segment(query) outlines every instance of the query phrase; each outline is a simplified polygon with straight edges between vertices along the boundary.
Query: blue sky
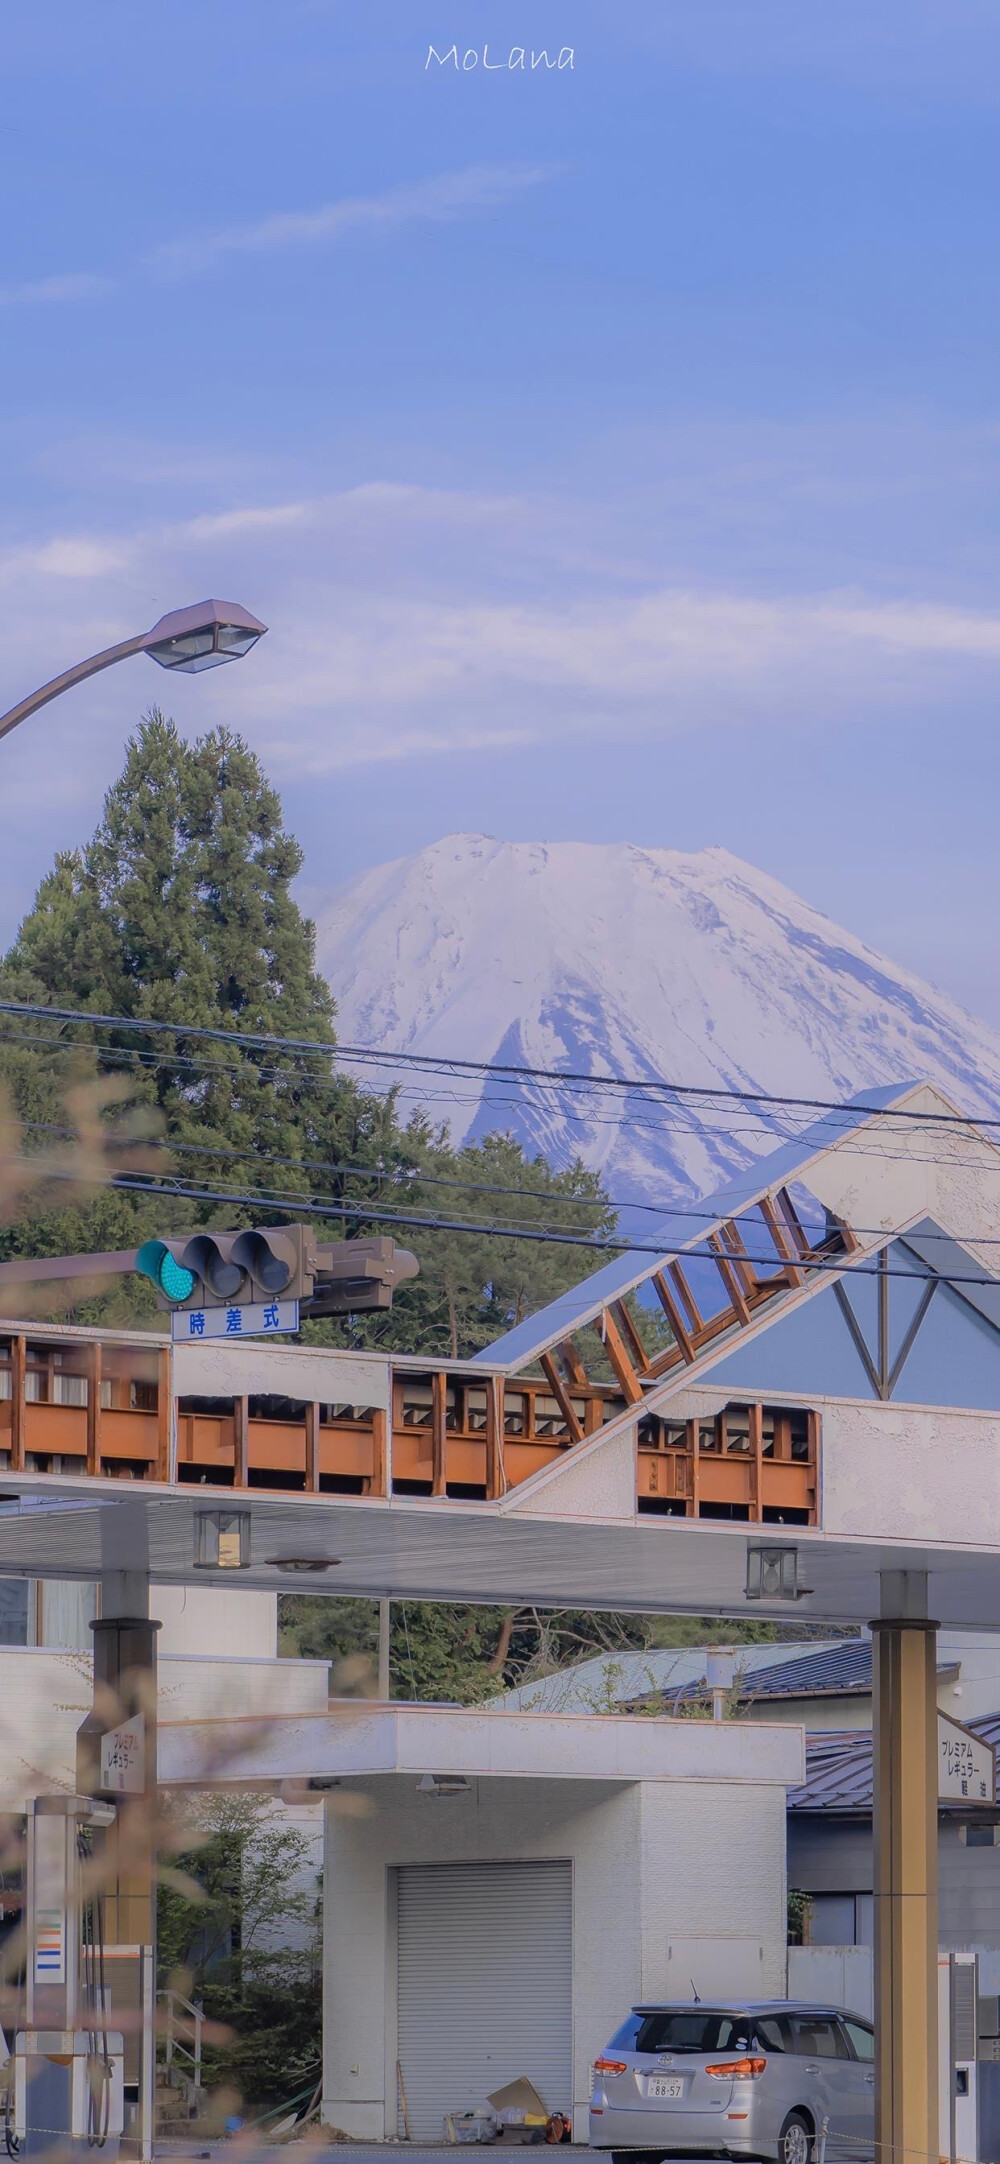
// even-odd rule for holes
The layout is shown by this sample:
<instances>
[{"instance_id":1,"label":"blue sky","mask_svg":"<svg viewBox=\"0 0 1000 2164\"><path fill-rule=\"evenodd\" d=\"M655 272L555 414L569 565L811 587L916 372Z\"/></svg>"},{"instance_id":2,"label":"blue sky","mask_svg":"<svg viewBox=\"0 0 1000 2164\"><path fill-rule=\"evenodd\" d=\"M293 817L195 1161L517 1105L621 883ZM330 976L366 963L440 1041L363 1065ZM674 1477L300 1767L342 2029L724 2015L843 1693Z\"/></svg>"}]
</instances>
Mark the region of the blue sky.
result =
<instances>
[{"instance_id":1,"label":"blue sky","mask_svg":"<svg viewBox=\"0 0 1000 2164\"><path fill-rule=\"evenodd\" d=\"M192 731L220 719L242 727L265 759L307 853L307 894L458 827L518 838L616 838L686 848L721 841L1000 1023L995 836L1000 812L1000 393L997 388L1000 0L598 0L177 0L144 8L38 0L0 28L4 237L0 253L0 706L85 653L209 592L244 601L272 626L252 660L207 679L170 680L138 660L68 697L7 741L0 933L10 934L52 852L89 833L129 728L155 695ZM461 53L573 48L574 67L457 72L425 60L455 43Z\"/></svg>"}]
</instances>

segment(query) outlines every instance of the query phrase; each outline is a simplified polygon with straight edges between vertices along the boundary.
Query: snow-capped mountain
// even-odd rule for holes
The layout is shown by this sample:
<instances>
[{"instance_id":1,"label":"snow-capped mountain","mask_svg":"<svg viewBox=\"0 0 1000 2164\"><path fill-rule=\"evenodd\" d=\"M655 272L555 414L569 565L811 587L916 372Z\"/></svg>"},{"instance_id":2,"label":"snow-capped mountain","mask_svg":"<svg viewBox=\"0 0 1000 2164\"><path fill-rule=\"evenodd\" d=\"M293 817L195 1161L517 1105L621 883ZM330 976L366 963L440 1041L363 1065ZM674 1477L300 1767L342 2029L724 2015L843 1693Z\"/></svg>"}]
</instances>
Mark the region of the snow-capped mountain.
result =
<instances>
[{"instance_id":1,"label":"snow-capped mountain","mask_svg":"<svg viewBox=\"0 0 1000 2164\"><path fill-rule=\"evenodd\" d=\"M356 878L318 911L318 960L338 1003L341 1042L586 1074L606 1074L840 1100L869 1085L929 1076L970 1113L1000 1113L1000 1037L932 987L893 964L766 875L718 847L692 854L619 845L508 843L459 834ZM612 1196L670 1202L709 1192L750 1157L768 1151L789 1127L764 1108L654 1100L636 1093L507 1084L495 1078L417 1075L402 1069L378 1074L401 1083L401 1110L419 1102L459 1140L504 1126L559 1165L579 1156L602 1173Z\"/></svg>"}]
</instances>

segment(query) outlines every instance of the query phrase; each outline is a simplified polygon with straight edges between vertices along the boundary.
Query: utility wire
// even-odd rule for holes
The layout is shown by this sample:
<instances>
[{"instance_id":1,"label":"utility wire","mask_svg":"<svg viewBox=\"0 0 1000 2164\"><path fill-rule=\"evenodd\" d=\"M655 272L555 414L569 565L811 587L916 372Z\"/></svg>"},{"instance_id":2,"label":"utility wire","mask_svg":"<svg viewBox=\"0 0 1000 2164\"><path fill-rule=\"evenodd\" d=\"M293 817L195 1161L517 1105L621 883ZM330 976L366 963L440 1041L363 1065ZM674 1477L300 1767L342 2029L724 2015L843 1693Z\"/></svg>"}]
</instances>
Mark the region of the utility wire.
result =
<instances>
[{"instance_id":1,"label":"utility wire","mask_svg":"<svg viewBox=\"0 0 1000 2164\"><path fill-rule=\"evenodd\" d=\"M802 1129L776 1120L766 1125L747 1119L740 1124L697 1120L686 1104L676 1108L682 1118L676 1127L670 1120L643 1119L633 1113L604 1118L588 1110L584 1115L559 1105L558 1116L564 1123L587 1127L603 1126L654 1134L687 1133L712 1144L725 1136L745 1148L747 1167L759 1153L745 1138L772 1143L795 1139ZM840 1105L832 1109L844 1116L845 1125L832 1131L852 1135L856 1154L876 1154L888 1161L950 1165L953 1169L978 1169L975 1161L935 1156L916 1158L910 1150L894 1154L883 1149L880 1136L892 1130L892 1120L912 1119L917 1116L885 1107L882 1116L885 1122L874 1148L866 1147L864 1130L848 1107ZM178 1067L216 1081L224 1076L240 1076L242 1070L175 1054L161 1054L136 1048L104 1046L91 1041L82 1046L104 1059L136 1061L151 1068ZM511 1099L437 1091L436 1101L476 1106L493 1106L510 1113ZM64 1043L21 1032L13 1041L53 1051L66 1050ZM256 1067L254 1077L288 1083L288 1069ZM934 1115L975 1129L999 1123L957 1115ZM426 1092L412 1093L423 1107L428 1101Z\"/></svg>"},{"instance_id":2,"label":"utility wire","mask_svg":"<svg viewBox=\"0 0 1000 2164\"><path fill-rule=\"evenodd\" d=\"M390 1191L429 1186L512 1199L524 1199L549 1206L623 1214L638 1211L662 1220L681 1219L715 1225L722 1222L718 1212L673 1202L651 1202L635 1198L578 1195L542 1189L476 1181L428 1173L419 1167L375 1167L334 1160L300 1160L251 1149L237 1150L227 1146L174 1141L167 1137L119 1137L109 1130L105 1141L108 1148L137 1149L155 1148L170 1152L231 1159L241 1164L266 1164L384 1183ZM943 1230L920 1235L924 1240L938 1239L987 1247L1000 1245L1000 1237L974 1232L962 1234ZM49 1122L24 1121L21 1126L33 1132L47 1132L72 1140L77 1130ZM300 1189L267 1190L267 1200L285 1196L291 1209L302 1199ZM887 1228L851 1223L857 1235L876 1237ZM760 1205L752 1198L736 1218L745 1226L748 1214ZM371 1200L367 1215L379 1216L379 1197ZM908 1155L907 1162L944 1162L940 1160L914 1159Z\"/></svg>"},{"instance_id":3,"label":"utility wire","mask_svg":"<svg viewBox=\"0 0 1000 2164\"><path fill-rule=\"evenodd\" d=\"M538 1244L557 1244L599 1254L646 1254L658 1258L718 1262L720 1257L711 1247L693 1248L689 1245L640 1243L623 1236L582 1236L566 1231L518 1226L486 1225L438 1217L392 1212L340 1202L295 1199L294 1214L393 1223L405 1228L454 1232L493 1239L523 1240ZM898 1276L911 1283L928 1282L998 1288L999 1281L993 1276L913 1270L853 1263L850 1257L794 1256L794 1266L804 1271L877 1277ZM233 1192L200 1187L175 1187L122 1175L112 1175L105 1179L89 1180L85 1184L173 1200L220 1202L243 1208L280 1207L288 1216L294 1205L273 1203L258 1193ZM777 1255L755 1256L748 1252L735 1257L723 1254L722 1260L759 1264L778 1276L783 1265ZM79 1182L79 1176L70 1169L56 1168L49 1176Z\"/></svg>"},{"instance_id":4,"label":"utility wire","mask_svg":"<svg viewBox=\"0 0 1000 2164\"><path fill-rule=\"evenodd\" d=\"M718 1225L720 1212L669 1200L652 1202L638 1198L582 1194L465 1179L427 1172L420 1166L366 1166L347 1161L298 1159L249 1148L241 1150L223 1144L181 1142L166 1136L120 1136L108 1128L103 1139L107 1148L133 1150L155 1149L180 1154L232 1160L239 1164L262 1164L384 1184L390 1192L428 1186L511 1199L524 1199L555 1208L608 1212L618 1215L641 1212L661 1220L682 1219ZM976 1232L940 1232L922 1237L953 1240L981 1246L999 1246L1000 1238ZM53 1122L23 1121L24 1130L73 1139L77 1130ZM266 1199L281 1207L298 1205L303 1192L295 1188L266 1190ZM955 1159L917 1158L907 1151L905 1162L955 1165ZM877 1237L886 1227L852 1224L857 1235ZM745 1224L748 1213L759 1206L753 1197L736 1216ZM862 1152L884 1160L892 1154L880 1149ZM367 1214L377 1217L379 1197L374 1197Z\"/></svg>"},{"instance_id":5,"label":"utility wire","mask_svg":"<svg viewBox=\"0 0 1000 2164\"><path fill-rule=\"evenodd\" d=\"M563 1122L587 1127L604 1126L650 1133L683 1132L712 1142L723 1136L745 1143L749 1160L759 1153L745 1142L746 1136L765 1141L794 1139L802 1128L776 1118L767 1125L747 1119L740 1124L723 1124L713 1119L702 1122L685 1103L675 1108L682 1117L678 1129L669 1121L644 1119L633 1113L604 1118L589 1109L584 1115L559 1106L559 1117ZM164 1054L133 1047L114 1047L87 1040L83 1046L101 1058L135 1061L150 1068L175 1067L216 1080L227 1075L239 1077L243 1070L179 1054ZM491 1098L481 1093L463 1096L459 1092L438 1090L429 1101L426 1091L402 1091L424 1108L430 1102L493 1107L510 1112L510 1097ZM1000 1123L985 1116L980 1120L964 1115L923 1115L888 1107L879 1111L890 1132L892 1121L941 1120L950 1125L984 1127ZM857 1109L840 1104L831 1106L831 1112L843 1116L843 1133L856 1133L858 1153L863 1153L863 1130L858 1126ZM13 1041L55 1051L67 1049L62 1041L21 1032ZM254 1078L288 1083L289 1069L257 1067ZM905 1155L909 1162L942 1163L972 1168L972 1161L934 1158L915 1159L909 1150ZM795 1104L804 1101L774 1097L770 1102ZM568 1078L577 1094L584 1094L573 1078ZM552 1086L562 1079L553 1072ZM145 1029L146 1023L136 1022L132 1026ZM40 1009L40 1013L49 1014L54 1010ZM156 1025L170 1030L173 1025Z\"/></svg>"},{"instance_id":6,"label":"utility wire","mask_svg":"<svg viewBox=\"0 0 1000 2164\"><path fill-rule=\"evenodd\" d=\"M457 1056L395 1052L373 1047L328 1044L313 1039L58 1008L37 1003L0 1000L0 1013L88 1026L167 1035L343 1060L428 1071L497 1076L520 1083L542 1081L556 1085L574 1084L617 1091L664 1092L675 1097L707 1099L751 1105L774 1105L797 1110L849 1114L855 1117L889 1117L922 1124L1000 1127L1000 1116L935 1113L866 1104L846 1106L840 1101L712 1085L683 1084L656 1077L628 1077L473 1060Z\"/></svg>"}]
</instances>

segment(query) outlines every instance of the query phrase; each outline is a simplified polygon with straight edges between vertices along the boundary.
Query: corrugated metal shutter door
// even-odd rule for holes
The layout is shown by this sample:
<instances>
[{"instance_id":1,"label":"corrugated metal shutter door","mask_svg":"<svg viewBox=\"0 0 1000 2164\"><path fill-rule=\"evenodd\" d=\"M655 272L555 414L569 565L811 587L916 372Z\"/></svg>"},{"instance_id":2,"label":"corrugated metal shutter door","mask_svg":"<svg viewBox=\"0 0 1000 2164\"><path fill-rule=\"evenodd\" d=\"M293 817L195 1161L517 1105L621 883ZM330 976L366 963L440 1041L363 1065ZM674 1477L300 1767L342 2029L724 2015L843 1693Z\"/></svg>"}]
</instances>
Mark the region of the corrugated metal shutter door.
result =
<instances>
[{"instance_id":1,"label":"corrugated metal shutter door","mask_svg":"<svg viewBox=\"0 0 1000 2164\"><path fill-rule=\"evenodd\" d=\"M398 1873L398 2049L406 2090L411 2136L416 2141L440 2141L446 2112L482 2105L490 2092L523 2075L531 2079L549 2110L569 2109L572 2103L571 2024L571 1867L567 1862L400 1866Z\"/></svg>"}]
</instances>

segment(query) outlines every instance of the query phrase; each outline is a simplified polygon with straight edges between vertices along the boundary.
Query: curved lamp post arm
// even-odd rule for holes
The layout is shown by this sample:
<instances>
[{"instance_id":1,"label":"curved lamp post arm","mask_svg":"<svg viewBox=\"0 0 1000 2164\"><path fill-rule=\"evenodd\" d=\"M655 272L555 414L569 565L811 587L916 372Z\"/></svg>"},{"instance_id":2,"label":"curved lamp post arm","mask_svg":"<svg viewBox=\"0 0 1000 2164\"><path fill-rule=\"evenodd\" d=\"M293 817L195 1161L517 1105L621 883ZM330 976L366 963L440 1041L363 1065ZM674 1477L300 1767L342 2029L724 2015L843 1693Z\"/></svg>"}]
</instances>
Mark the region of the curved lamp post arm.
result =
<instances>
[{"instance_id":1,"label":"curved lamp post arm","mask_svg":"<svg viewBox=\"0 0 1000 2164\"><path fill-rule=\"evenodd\" d=\"M36 690L0 717L0 739L37 710L68 689L121 660L145 651L163 667L189 674L244 656L268 628L241 605L212 600L163 615L147 632L121 642L75 665Z\"/></svg>"},{"instance_id":2,"label":"curved lamp post arm","mask_svg":"<svg viewBox=\"0 0 1000 2164\"><path fill-rule=\"evenodd\" d=\"M0 737L4 736L30 715L64 691L113 664L145 649L150 635L146 633L111 647L65 671L28 696L0 717Z\"/></svg>"}]
</instances>

